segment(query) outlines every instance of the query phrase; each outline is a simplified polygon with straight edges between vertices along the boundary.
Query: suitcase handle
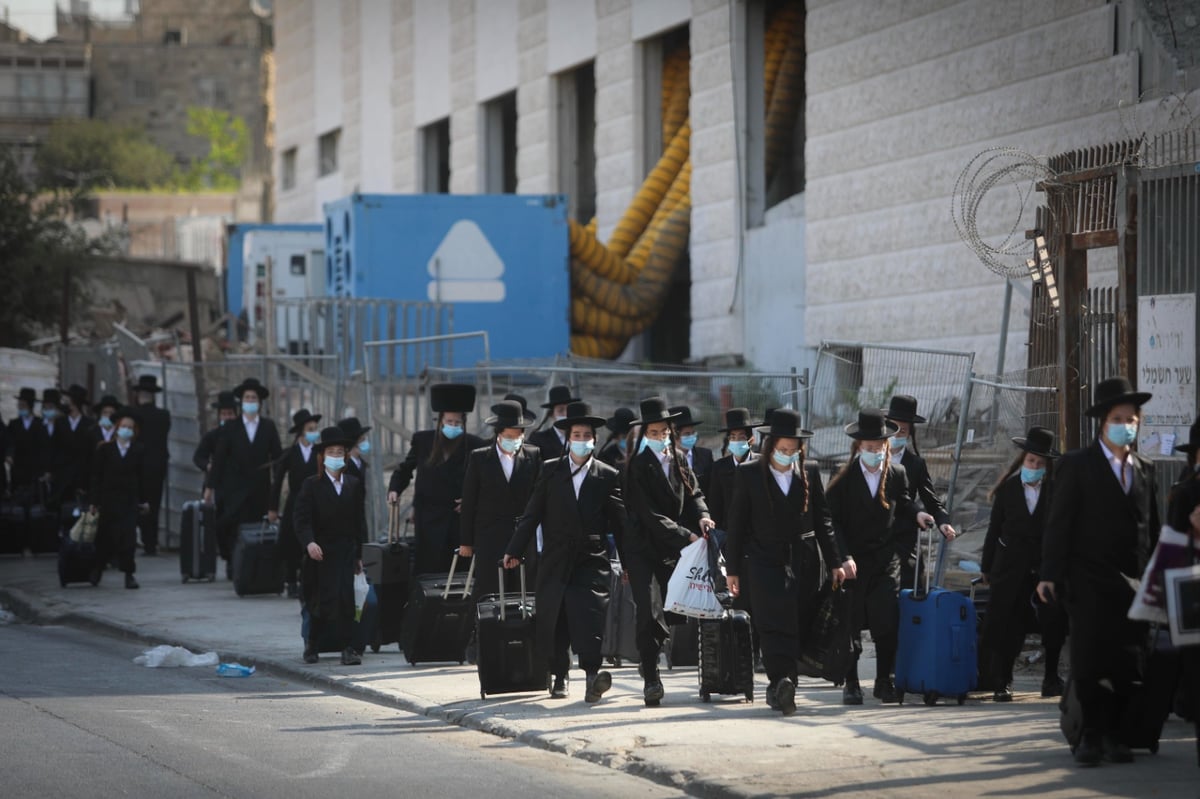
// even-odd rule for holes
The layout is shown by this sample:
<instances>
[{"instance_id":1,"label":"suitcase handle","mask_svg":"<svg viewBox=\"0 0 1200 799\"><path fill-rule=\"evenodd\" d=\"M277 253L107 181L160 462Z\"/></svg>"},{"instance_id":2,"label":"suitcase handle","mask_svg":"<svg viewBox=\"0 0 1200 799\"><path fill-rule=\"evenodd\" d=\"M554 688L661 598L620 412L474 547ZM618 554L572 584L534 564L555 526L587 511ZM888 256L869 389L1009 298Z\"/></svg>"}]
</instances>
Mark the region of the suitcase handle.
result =
<instances>
[{"instance_id":1,"label":"suitcase handle","mask_svg":"<svg viewBox=\"0 0 1200 799\"><path fill-rule=\"evenodd\" d=\"M522 619L528 619L528 608L526 586L526 577L525 564L522 562L519 567L520 583L520 595L521 599L520 603ZM504 587L505 582L503 565L498 566L498 583L500 614L500 618L503 622L506 618L505 590Z\"/></svg>"},{"instance_id":2,"label":"suitcase handle","mask_svg":"<svg viewBox=\"0 0 1200 799\"><path fill-rule=\"evenodd\" d=\"M453 556L451 565L442 596L443 601L449 598L450 588L458 564L459 556L456 550ZM472 556L461 598L466 599L469 597L475 566L475 558Z\"/></svg>"},{"instance_id":3,"label":"suitcase handle","mask_svg":"<svg viewBox=\"0 0 1200 799\"><path fill-rule=\"evenodd\" d=\"M921 530L916 561L914 566L913 585L913 593L915 597L922 597L928 595L930 588L932 566L933 538L933 532L936 528L937 524L932 524ZM925 581L924 592L921 591L918 584L921 572L921 563L924 555L926 566L924 573Z\"/></svg>"},{"instance_id":4,"label":"suitcase handle","mask_svg":"<svg viewBox=\"0 0 1200 799\"><path fill-rule=\"evenodd\" d=\"M403 530L401 534L400 518L402 511L399 503L393 503L388 505L389 518L388 519L387 542L390 544L398 543L403 540L407 540L411 537L409 533L411 522L410 518L405 518ZM405 506L406 511L410 506Z\"/></svg>"}]
</instances>

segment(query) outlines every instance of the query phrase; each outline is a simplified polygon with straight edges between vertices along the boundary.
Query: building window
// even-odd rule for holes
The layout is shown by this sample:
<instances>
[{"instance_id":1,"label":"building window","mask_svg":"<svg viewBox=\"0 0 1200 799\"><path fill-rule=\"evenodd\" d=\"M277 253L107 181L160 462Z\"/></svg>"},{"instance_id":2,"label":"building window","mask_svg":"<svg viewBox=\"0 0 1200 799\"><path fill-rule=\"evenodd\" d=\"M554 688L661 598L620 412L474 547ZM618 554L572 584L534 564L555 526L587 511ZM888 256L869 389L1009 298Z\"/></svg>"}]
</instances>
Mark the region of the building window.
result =
<instances>
[{"instance_id":1,"label":"building window","mask_svg":"<svg viewBox=\"0 0 1200 799\"><path fill-rule=\"evenodd\" d=\"M337 172L339 167L338 154L340 135L340 128L327 132L318 138L318 177L324 176Z\"/></svg>"},{"instance_id":2,"label":"building window","mask_svg":"<svg viewBox=\"0 0 1200 799\"><path fill-rule=\"evenodd\" d=\"M306 260L304 254L293 254L290 258L290 274L294 276L305 276L306 272Z\"/></svg>"},{"instance_id":3,"label":"building window","mask_svg":"<svg viewBox=\"0 0 1200 799\"><path fill-rule=\"evenodd\" d=\"M571 217L581 224L587 224L596 214L595 137L595 81L594 64L590 62L560 75L556 79L557 100L558 190L566 196Z\"/></svg>"},{"instance_id":4,"label":"building window","mask_svg":"<svg viewBox=\"0 0 1200 799\"><path fill-rule=\"evenodd\" d=\"M448 193L450 189L450 119L446 118L420 128L419 142L421 147L421 189L423 193Z\"/></svg>"},{"instance_id":5,"label":"building window","mask_svg":"<svg viewBox=\"0 0 1200 799\"><path fill-rule=\"evenodd\" d=\"M163 35L163 45L183 45L185 40L183 29L167 29Z\"/></svg>"},{"instance_id":6,"label":"building window","mask_svg":"<svg viewBox=\"0 0 1200 799\"><path fill-rule=\"evenodd\" d=\"M483 152L482 189L486 194L515 193L517 188L516 162L517 158L517 98L515 90L481 105Z\"/></svg>"},{"instance_id":7,"label":"building window","mask_svg":"<svg viewBox=\"0 0 1200 799\"><path fill-rule=\"evenodd\" d=\"M293 147L286 150L282 153L281 164L281 188L284 192L295 188L296 180L296 171L297 149Z\"/></svg>"}]
</instances>

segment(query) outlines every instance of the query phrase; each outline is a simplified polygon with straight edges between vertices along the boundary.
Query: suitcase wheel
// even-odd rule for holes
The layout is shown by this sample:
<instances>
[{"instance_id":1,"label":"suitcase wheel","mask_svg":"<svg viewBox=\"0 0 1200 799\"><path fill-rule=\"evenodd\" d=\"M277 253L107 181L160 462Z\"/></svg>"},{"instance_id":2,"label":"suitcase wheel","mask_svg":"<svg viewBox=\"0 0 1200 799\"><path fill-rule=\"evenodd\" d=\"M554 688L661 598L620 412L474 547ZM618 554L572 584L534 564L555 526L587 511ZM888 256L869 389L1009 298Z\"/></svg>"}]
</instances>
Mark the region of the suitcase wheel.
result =
<instances>
[{"instance_id":1,"label":"suitcase wheel","mask_svg":"<svg viewBox=\"0 0 1200 799\"><path fill-rule=\"evenodd\" d=\"M935 691L933 692L928 692L923 695L923 700L926 706L933 706L938 702L939 694Z\"/></svg>"},{"instance_id":2,"label":"suitcase wheel","mask_svg":"<svg viewBox=\"0 0 1200 799\"><path fill-rule=\"evenodd\" d=\"M711 696L709 692L701 691L699 695L701 701L706 703L711 701Z\"/></svg>"},{"instance_id":3,"label":"suitcase wheel","mask_svg":"<svg viewBox=\"0 0 1200 799\"><path fill-rule=\"evenodd\" d=\"M961 694L957 697L957 701L960 706L964 705L967 699L966 694Z\"/></svg>"}]
</instances>

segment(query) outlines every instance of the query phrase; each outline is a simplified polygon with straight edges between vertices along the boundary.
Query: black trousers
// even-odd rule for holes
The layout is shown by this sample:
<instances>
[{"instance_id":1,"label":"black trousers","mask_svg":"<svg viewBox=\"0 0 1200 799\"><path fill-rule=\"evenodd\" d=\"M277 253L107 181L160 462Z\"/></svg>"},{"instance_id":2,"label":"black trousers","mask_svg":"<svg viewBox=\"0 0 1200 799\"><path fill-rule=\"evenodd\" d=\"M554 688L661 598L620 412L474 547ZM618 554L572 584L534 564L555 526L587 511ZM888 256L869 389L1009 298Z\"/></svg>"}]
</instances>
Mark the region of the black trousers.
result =
<instances>
[{"instance_id":1,"label":"black trousers","mask_svg":"<svg viewBox=\"0 0 1200 799\"><path fill-rule=\"evenodd\" d=\"M764 555L754 554L748 558L751 578L750 582L751 618L756 620L762 653L763 665L772 684L785 677L797 680L797 660L819 604L821 563L816 549L800 544L791 564L786 565Z\"/></svg>"},{"instance_id":2,"label":"black trousers","mask_svg":"<svg viewBox=\"0 0 1200 799\"><path fill-rule=\"evenodd\" d=\"M639 551L627 552L629 562L624 564L629 580L636 606L637 629L636 640L642 665L656 668L663 643L669 635L666 616L661 610L667 586L674 569L674 564L663 560L650 551Z\"/></svg>"},{"instance_id":3,"label":"black trousers","mask_svg":"<svg viewBox=\"0 0 1200 799\"><path fill-rule=\"evenodd\" d=\"M138 514L137 507L118 509L101 508L96 540L96 551L97 563L106 564L115 558L118 568L123 572L131 575L136 572L135 552L136 548Z\"/></svg>"},{"instance_id":4,"label":"black trousers","mask_svg":"<svg viewBox=\"0 0 1200 799\"><path fill-rule=\"evenodd\" d=\"M1056 674L1061 651L1065 643L1069 626L1067 614L1060 604L1039 604L1036 612L1030 601L1036 589L1039 575L1031 572L1016 579L1013 585L993 585L987 611L986 634L992 653L991 674L997 689L1012 685L1014 663L1023 648L1026 630L1032 627L1039 628L1046 659L1045 671L1047 678Z\"/></svg>"},{"instance_id":5,"label":"black trousers","mask_svg":"<svg viewBox=\"0 0 1200 799\"><path fill-rule=\"evenodd\" d=\"M139 516L138 523L143 548L148 554L157 551L159 532L159 517L163 494L166 474L166 465L161 469L147 469L150 474L146 479L145 492L149 506L149 512Z\"/></svg>"},{"instance_id":6,"label":"black trousers","mask_svg":"<svg viewBox=\"0 0 1200 799\"><path fill-rule=\"evenodd\" d=\"M899 609L898 600L899 558L893 556L889 562L879 563L864 562L860 564L856 579L845 582L851 597L854 660L847 676L849 680L857 681L857 661L862 652L861 629L869 629L876 649L876 679L890 679L894 667L898 642Z\"/></svg>"}]
</instances>

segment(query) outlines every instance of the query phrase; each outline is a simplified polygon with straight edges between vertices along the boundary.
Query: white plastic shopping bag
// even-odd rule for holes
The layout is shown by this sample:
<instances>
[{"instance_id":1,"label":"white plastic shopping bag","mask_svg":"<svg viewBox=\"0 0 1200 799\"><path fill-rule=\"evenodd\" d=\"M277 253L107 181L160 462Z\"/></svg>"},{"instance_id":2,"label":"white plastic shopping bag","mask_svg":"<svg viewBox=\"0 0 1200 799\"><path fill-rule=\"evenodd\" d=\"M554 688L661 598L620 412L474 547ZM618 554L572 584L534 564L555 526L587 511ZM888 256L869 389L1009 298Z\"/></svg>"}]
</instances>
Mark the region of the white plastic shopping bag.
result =
<instances>
[{"instance_id":1,"label":"white plastic shopping bag","mask_svg":"<svg viewBox=\"0 0 1200 799\"><path fill-rule=\"evenodd\" d=\"M707 549L709 541L703 537L691 543L681 551L678 563L669 581L667 594L664 600L664 610L686 616L704 619L716 619L722 617L724 610L715 592L710 574L710 562Z\"/></svg>"},{"instance_id":2,"label":"white plastic shopping bag","mask_svg":"<svg viewBox=\"0 0 1200 799\"><path fill-rule=\"evenodd\" d=\"M365 573L360 571L355 575L354 584L355 610L355 621L361 621L361 615L367 599L369 591L369 585Z\"/></svg>"}]
</instances>

